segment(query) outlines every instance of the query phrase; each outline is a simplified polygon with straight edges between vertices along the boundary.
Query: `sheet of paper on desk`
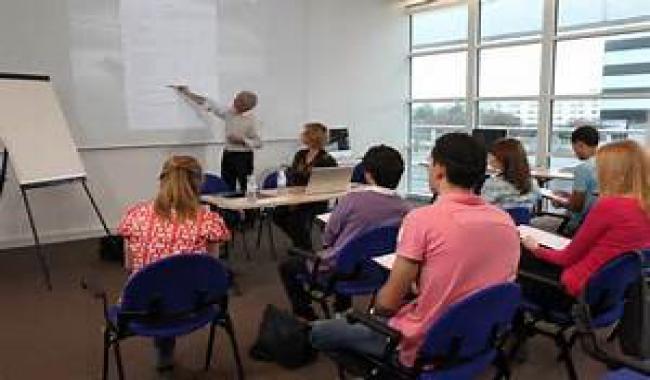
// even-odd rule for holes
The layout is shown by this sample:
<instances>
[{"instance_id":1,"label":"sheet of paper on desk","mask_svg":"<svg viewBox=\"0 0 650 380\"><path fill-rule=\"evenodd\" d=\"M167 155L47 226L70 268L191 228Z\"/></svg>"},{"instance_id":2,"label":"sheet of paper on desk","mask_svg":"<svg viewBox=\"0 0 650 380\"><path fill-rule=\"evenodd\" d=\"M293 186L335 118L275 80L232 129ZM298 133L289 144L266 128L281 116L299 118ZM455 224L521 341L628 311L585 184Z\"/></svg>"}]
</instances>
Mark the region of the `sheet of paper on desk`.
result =
<instances>
[{"instance_id":1,"label":"sheet of paper on desk","mask_svg":"<svg viewBox=\"0 0 650 380\"><path fill-rule=\"evenodd\" d=\"M331 213L325 213L317 216L317 219L323 223L326 224L328 223L331 216Z\"/></svg>"},{"instance_id":2,"label":"sheet of paper on desk","mask_svg":"<svg viewBox=\"0 0 650 380\"><path fill-rule=\"evenodd\" d=\"M542 188L538 190L542 196L543 197L551 200L556 201L562 204L566 204L568 203L568 199L557 194L552 191L552 190L544 188Z\"/></svg>"},{"instance_id":3,"label":"sheet of paper on desk","mask_svg":"<svg viewBox=\"0 0 650 380\"><path fill-rule=\"evenodd\" d=\"M567 247L571 241L570 239L545 231L539 229L534 227L524 225L520 225L518 228L521 236L524 237L531 237L538 241L539 244L545 247L554 249L559 250L563 249Z\"/></svg>"},{"instance_id":4,"label":"sheet of paper on desk","mask_svg":"<svg viewBox=\"0 0 650 380\"><path fill-rule=\"evenodd\" d=\"M392 269L396 256L396 254L392 253L393 254L389 254L373 258L373 262L374 261L381 266L387 269Z\"/></svg>"}]
</instances>

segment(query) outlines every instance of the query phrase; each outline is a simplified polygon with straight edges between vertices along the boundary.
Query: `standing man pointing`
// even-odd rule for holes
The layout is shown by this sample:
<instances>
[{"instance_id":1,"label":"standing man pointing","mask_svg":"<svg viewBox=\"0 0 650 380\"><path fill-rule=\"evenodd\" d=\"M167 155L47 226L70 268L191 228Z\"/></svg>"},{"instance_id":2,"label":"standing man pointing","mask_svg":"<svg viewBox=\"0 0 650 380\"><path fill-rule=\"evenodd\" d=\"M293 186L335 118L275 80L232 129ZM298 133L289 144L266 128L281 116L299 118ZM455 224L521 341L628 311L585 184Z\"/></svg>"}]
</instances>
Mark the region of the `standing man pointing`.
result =
<instances>
[{"instance_id":1,"label":"standing man pointing","mask_svg":"<svg viewBox=\"0 0 650 380\"><path fill-rule=\"evenodd\" d=\"M257 106L257 95L249 91L239 92L234 99L231 107L225 107L204 96L194 93L186 86L172 86L187 100L201 110L215 115L225 121L225 130L226 142L222 156L221 171L222 178L234 191L238 182L240 190L246 192L247 177L253 173L254 163L253 150L259 149L262 145L258 130L258 121L250 112Z\"/></svg>"}]
</instances>

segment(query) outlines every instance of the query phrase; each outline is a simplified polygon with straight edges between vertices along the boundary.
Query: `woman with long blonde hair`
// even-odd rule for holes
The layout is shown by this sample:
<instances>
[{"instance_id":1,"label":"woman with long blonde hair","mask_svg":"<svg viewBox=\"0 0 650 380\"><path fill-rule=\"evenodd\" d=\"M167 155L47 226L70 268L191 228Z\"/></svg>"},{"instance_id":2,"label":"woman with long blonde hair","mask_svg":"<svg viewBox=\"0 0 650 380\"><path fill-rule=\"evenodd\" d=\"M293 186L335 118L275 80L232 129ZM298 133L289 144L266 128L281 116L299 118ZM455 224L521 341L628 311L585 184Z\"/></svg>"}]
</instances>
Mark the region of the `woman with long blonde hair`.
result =
<instances>
[{"instance_id":1,"label":"woman with long blonde hair","mask_svg":"<svg viewBox=\"0 0 650 380\"><path fill-rule=\"evenodd\" d=\"M218 245L230 239L230 233L221 217L200 205L200 189L203 176L200 164L195 158L188 156L172 156L164 164L159 177L160 184L156 199L139 203L129 209L120 223L118 229L119 234L126 239L126 257L125 264L128 271L134 273L151 263L169 256L181 254L197 254L218 253ZM173 354L175 339L156 339L155 344L157 352L157 367L161 372L173 369Z\"/></svg>"},{"instance_id":2,"label":"woman with long blonde hair","mask_svg":"<svg viewBox=\"0 0 650 380\"><path fill-rule=\"evenodd\" d=\"M599 184L598 198L587 215L583 224L567 248L560 250L543 248L532 238L523 238L523 246L536 257L524 254L522 258L522 269L535 272L543 272L547 276L559 278L564 287L565 294L548 290L540 292L539 285L528 287L523 283L523 291L549 307L568 307L583 290L591 276L607 263L625 253L636 250L650 248L650 167L642 147L630 139L605 145L598 150L596 157L596 165Z\"/></svg>"}]
</instances>

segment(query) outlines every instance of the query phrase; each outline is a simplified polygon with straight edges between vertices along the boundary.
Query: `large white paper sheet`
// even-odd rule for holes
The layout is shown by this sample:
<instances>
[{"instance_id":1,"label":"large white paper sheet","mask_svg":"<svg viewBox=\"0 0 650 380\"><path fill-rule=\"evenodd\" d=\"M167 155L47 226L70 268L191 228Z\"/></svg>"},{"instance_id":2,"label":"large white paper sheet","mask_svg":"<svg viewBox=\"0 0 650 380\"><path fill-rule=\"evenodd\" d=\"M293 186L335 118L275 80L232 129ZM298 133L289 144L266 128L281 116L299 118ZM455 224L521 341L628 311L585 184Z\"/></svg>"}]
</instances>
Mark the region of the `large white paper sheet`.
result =
<instances>
[{"instance_id":1,"label":"large white paper sheet","mask_svg":"<svg viewBox=\"0 0 650 380\"><path fill-rule=\"evenodd\" d=\"M125 100L129 127L133 129L146 130L164 130L206 128L205 120L167 85L187 85L199 92L215 98L218 94L218 56L217 1L197 0L122 0L120 7L122 44L125 75Z\"/></svg>"}]
</instances>

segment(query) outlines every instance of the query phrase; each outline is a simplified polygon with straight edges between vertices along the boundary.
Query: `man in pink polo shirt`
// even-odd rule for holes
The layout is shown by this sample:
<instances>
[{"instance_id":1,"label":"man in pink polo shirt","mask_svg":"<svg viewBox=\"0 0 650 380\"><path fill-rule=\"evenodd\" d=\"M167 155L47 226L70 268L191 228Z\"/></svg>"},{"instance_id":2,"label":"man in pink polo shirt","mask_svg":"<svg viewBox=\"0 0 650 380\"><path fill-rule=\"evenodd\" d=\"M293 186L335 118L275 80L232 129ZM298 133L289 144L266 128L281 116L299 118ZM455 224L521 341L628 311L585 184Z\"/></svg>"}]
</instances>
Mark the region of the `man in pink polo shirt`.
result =
<instances>
[{"instance_id":1,"label":"man in pink polo shirt","mask_svg":"<svg viewBox=\"0 0 650 380\"><path fill-rule=\"evenodd\" d=\"M486 203L472 192L474 185L484 178L486 169L486 149L467 134L451 133L438 139L433 150L429 174L430 188L440 196L434 204L411 212L404 220L397 250L397 256L389 279L378 295L374 315L386 319L389 325L403 333L400 347L400 362L406 366L412 366L429 328L450 306L473 292L499 283L514 281L520 254L520 244L517 230L509 215L496 207ZM323 351L351 350L381 357L385 348L385 337L360 324L349 325L344 319L314 322L311 337L314 347ZM417 297L405 305L405 300L413 287L416 283Z\"/></svg>"}]
</instances>

